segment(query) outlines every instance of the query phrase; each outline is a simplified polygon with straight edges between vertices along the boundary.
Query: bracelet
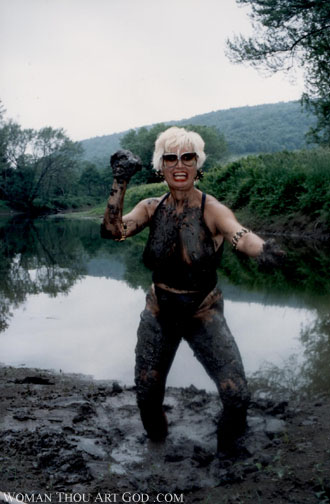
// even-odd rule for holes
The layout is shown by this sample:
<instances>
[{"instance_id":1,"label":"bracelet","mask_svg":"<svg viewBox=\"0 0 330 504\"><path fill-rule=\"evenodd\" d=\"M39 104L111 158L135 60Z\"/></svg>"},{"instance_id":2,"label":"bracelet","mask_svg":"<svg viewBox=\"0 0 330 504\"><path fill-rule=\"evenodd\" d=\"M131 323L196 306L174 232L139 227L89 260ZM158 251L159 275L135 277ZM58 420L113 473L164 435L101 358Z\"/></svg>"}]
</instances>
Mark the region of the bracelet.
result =
<instances>
[{"instance_id":1,"label":"bracelet","mask_svg":"<svg viewBox=\"0 0 330 504\"><path fill-rule=\"evenodd\" d=\"M247 233L251 232L249 229L243 228L242 229L236 232L232 239L231 243L234 250L237 250L237 246L238 242L242 237L244 235Z\"/></svg>"},{"instance_id":2,"label":"bracelet","mask_svg":"<svg viewBox=\"0 0 330 504\"><path fill-rule=\"evenodd\" d=\"M127 224L122 222L122 227L121 225L122 231L122 235L120 239L119 238L119 242L124 241L126 240L127 236Z\"/></svg>"}]
</instances>

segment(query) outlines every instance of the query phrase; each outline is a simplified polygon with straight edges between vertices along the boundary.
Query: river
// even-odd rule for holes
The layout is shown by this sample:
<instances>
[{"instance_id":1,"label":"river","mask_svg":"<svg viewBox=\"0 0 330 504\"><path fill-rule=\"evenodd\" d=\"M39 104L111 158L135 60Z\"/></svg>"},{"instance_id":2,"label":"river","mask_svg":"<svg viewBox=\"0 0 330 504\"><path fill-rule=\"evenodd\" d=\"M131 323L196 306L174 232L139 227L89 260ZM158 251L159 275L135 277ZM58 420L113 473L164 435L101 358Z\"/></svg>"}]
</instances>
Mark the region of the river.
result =
<instances>
[{"instance_id":1,"label":"river","mask_svg":"<svg viewBox=\"0 0 330 504\"><path fill-rule=\"evenodd\" d=\"M89 220L73 220L61 218L50 218L30 220L16 218L0 221L1 246L0 251L0 295L1 299L0 326L1 363L7 365L33 367L88 374L98 379L115 379L125 385L133 385L134 353L139 315L144 306L146 291L151 281L151 275L141 262L145 233L121 243L102 240L99 235L99 223ZM248 377L271 387L287 386L293 389L304 388L313 393L329 390L330 374L330 329L329 248L324 244L285 239L283 245L289 255L284 270L267 273L259 273L253 260L240 260L227 246L219 274L219 285L225 297L225 316L240 349ZM179 386L193 385L211 391L215 390L215 386L195 358L187 343L182 341L168 378L168 385Z\"/></svg>"}]
</instances>

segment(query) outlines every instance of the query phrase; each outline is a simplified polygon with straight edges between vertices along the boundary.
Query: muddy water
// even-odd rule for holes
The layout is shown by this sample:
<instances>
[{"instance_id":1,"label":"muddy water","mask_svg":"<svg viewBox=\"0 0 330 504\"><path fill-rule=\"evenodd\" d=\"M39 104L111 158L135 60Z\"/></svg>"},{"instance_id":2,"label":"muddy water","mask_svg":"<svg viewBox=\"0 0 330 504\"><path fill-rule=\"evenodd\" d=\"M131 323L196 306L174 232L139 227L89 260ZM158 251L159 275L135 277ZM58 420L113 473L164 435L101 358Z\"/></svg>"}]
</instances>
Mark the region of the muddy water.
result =
<instances>
[{"instance_id":1,"label":"muddy water","mask_svg":"<svg viewBox=\"0 0 330 504\"><path fill-rule=\"evenodd\" d=\"M139 315L144 306L145 292L150 282L150 274L140 262L144 241L140 236L121 244L99 239L99 226L95 222L48 219L28 222L20 220L3 223L0 227L1 238L0 321L1 362L7 365L21 365L89 374L102 379L115 379L130 386L133 382L134 352ZM219 272L219 284L225 299L225 316L239 346L248 376L257 373L260 379L274 387L285 382L294 387L305 386L319 390L329 386L328 356L329 319L328 312L330 297L325 273L329 267L327 247L289 242L285 244L289 255L286 270L268 276L259 274L251 261L240 263L229 249L225 251L222 268ZM186 343L182 342L168 378L168 384L174 386L194 386L211 391L216 389Z\"/></svg>"}]
</instances>

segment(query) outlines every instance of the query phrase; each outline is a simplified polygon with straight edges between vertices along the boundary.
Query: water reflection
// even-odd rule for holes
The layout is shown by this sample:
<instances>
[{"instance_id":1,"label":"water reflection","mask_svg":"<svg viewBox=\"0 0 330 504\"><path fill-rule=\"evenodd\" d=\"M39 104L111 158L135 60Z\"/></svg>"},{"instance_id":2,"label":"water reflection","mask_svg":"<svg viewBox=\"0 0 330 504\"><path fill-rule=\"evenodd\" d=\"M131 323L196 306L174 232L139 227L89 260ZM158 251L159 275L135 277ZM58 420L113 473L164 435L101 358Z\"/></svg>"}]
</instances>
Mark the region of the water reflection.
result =
<instances>
[{"instance_id":1,"label":"water reflection","mask_svg":"<svg viewBox=\"0 0 330 504\"><path fill-rule=\"evenodd\" d=\"M0 283L1 310L0 317L2 360L5 364L36 366L74 372L90 373L99 378L114 378L129 384L133 383L134 351L139 314L144 306L145 289L150 285L150 274L140 262L145 237L139 236L122 244L100 240L98 223L90 221L55 219L44 219L29 221L17 219L0 225L1 244L0 253L1 278ZM252 261L241 261L229 251L225 254L219 280L226 299L225 307L227 320L239 345L248 374L257 373L264 383L275 389L280 383L292 387L307 387L311 390L329 390L330 324L327 309L329 304L328 283L329 254L325 247L319 249L312 245L293 243L289 251L289 260L285 269L270 276L259 274ZM194 382L196 386L214 390L213 385L185 343L180 348L169 377L169 384L187 386Z\"/></svg>"}]
</instances>

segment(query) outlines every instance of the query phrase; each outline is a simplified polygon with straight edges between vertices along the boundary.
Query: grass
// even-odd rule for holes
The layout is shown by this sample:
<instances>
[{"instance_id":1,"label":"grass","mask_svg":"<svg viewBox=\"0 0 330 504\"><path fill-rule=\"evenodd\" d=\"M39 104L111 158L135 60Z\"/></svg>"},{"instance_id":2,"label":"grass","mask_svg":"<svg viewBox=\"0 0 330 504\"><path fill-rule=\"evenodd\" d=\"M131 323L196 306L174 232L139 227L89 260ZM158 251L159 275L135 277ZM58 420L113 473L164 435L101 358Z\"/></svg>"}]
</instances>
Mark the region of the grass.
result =
<instances>
[{"instance_id":1,"label":"grass","mask_svg":"<svg viewBox=\"0 0 330 504\"><path fill-rule=\"evenodd\" d=\"M135 186L128 188L125 195L124 208L124 214L130 212L138 202L146 198L159 197L167 192L167 186L163 183L154 183L152 184L144 184L139 186ZM107 202L105 199L104 203L97 205L91 209L74 212L69 212L63 215L69 218L93 218L97 219L102 218L107 204Z\"/></svg>"}]
</instances>

